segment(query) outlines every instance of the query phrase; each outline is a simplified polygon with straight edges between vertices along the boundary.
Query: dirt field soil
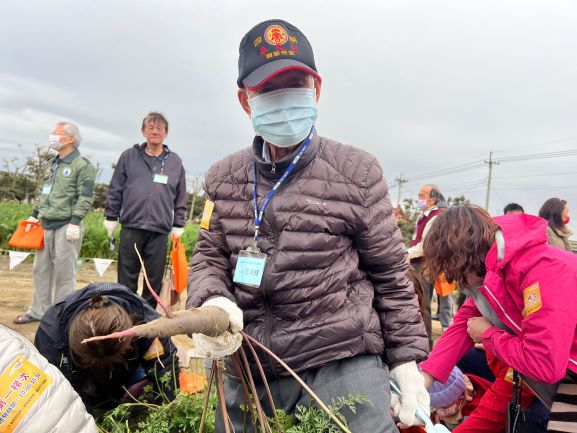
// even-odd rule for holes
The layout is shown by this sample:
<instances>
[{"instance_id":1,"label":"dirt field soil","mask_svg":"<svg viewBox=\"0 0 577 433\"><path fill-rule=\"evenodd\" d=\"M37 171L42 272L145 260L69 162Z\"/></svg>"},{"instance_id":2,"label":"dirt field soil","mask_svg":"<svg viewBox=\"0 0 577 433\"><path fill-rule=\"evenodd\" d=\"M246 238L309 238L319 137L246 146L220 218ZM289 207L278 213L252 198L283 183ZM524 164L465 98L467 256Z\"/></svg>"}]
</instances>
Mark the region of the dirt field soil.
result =
<instances>
[{"instance_id":1,"label":"dirt field soil","mask_svg":"<svg viewBox=\"0 0 577 433\"><path fill-rule=\"evenodd\" d=\"M22 325L17 325L12 322L15 317L20 314L25 313L32 300L34 289L32 277L32 257L27 258L24 262L17 266L13 270L9 270L9 259L7 255L2 255L0 258L0 323L23 334L32 342L39 322ZM77 275L77 287L81 288L93 282L106 281L116 281L116 266L113 262L101 278L95 270L92 262L84 261Z\"/></svg>"}]
</instances>

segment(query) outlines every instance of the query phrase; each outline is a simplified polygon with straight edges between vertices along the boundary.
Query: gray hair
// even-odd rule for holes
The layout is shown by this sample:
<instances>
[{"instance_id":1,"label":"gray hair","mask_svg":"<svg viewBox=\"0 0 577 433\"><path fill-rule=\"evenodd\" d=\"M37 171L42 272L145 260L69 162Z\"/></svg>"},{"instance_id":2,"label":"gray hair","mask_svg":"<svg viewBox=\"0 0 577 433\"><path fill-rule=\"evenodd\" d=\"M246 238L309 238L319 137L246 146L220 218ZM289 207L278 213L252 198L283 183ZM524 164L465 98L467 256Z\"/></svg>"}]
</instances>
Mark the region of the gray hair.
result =
<instances>
[{"instance_id":1,"label":"gray hair","mask_svg":"<svg viewBox=\"0 0 577 433\"><path fill-rule=\"evenodd\" d=\"M147 114L147 116L143 119L142 123L141 130L144 131L147 123L154 123L152 124L160 123L164 124L165 128L165 132L168 133L168 126L169 128L168 122L166 118L162 113L158 112L151 112Z\"/></svg>"},{"instance_id":2,"label":"gray hair","mask_svg":"<svg viewBox=\"0 0 577 433\"><path fill-rule=\"evenodd\" d=\"M75 142L73 144L74 147L77 148L81 142L81 138L80 134L79 129L74 123L64 121L62 122L58 122L56 126L56 127L61 126L65 127L63 128L67 135L71 136L75 138Z\"/></svg>"},{"instance_id":3,"label":"gray hair","mask_svg":"<svg viewBox=\"0 0 577 433\"><path fill-rule=\"evenodd\" d=\"M437 185L431 184L427 185L431 187L430 196L430 197L435 199L435 203L437 207L442 208L446 208L447 206L445 198L441 192L440 191Z\"/></svg>"}]
</instances>

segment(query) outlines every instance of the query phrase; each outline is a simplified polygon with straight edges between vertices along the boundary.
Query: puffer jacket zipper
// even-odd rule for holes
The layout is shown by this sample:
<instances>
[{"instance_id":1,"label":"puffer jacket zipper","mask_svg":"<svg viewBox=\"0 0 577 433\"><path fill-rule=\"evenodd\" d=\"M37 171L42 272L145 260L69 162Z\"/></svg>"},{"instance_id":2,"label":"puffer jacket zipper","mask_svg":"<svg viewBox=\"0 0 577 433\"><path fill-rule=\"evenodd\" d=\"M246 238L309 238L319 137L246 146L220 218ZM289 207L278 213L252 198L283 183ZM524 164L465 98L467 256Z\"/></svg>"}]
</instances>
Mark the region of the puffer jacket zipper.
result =
<instances>
[{"instance_id":1,"label":"puffer jacket zipper","mask_svg":"<svg viewBox=\"0 0 577 433\"><path fill-rule=\"evenodd\" d=\"M150 207L153 202L152 197L154 186L154 180L152 184L148 191L148 194L146 202L146 209L145 222L148 224L151 220L150 213L151 215ZM149 171L154 179L155 175L154 171L147 162L145 156L145 152L143 148L139 153L142 161Z\"/></svg>"},{"instance_id":2,"label":"puffer jacket zipper","mask_svg":"<svg viewBox=\"0 0 577 433\"><path fill-rule=\"evenodd\" d=\"M272 234L274 251L272 255L268 258L263 271L263 277L260 288L262 293L264 312L264 322L263 343L267 348L271 349L271 340L273 316L271 310L272 308L266 282L267 276L267 271L277 254L278 250L278 239L269 223L269 228ZM277 373L275 367L275 361L266 353L262 361L264 370L269 372L275 380L280 377ZM274 162L272 165L271 172L274 173L276 168ZM263 221L261 221L261 226L262 228Z\"/></svg>"},{"instance_id":3,"label":"puffer jacket zipper","mask_svg":"<svg viewBox=\"0 0 577 433\"><path fill-rule=\"evenodd\" d=\"M267 284L262 284L263 305L265 310L264 333L264 344L267 348L271 349L272 325L273 320L272 307L268 291L266 288ZM267 369L272 375L274 379L279 379L275 366L275 362L267 353L266 358L266 362L270 368ZM266 279L267 269L273 262L277 254L278 250L276 247L278 244L275 234L273 232L273 240L275 249L269 260L265 266L264 273Z\"/></svg>"}]
</instances>

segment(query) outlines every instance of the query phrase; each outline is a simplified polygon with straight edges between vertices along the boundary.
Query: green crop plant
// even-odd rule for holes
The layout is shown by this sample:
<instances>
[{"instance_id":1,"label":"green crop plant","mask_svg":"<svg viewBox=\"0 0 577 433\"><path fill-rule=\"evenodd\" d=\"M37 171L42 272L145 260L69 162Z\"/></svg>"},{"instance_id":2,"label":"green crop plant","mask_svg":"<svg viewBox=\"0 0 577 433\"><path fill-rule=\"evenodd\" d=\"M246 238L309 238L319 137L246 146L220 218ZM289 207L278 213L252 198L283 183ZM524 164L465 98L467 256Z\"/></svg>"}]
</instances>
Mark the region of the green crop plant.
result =
<instances>
[{"instance_id":1,"label":"green crop plant","mask_svg":"<svg viewBox=\"0 0 577 433\"><path fill-rule=\"evenodd\" d=\"M83 258L101 258L116 259L117 255L117 248L112 252L110 248L110 242L103 224L104 216L102 210L89 212L83 222L84 228L84 233L80 255ZM31 205L8 202L0 202L0 249L9 249L8 242L12 234L16 229L19 221L27 219L31 215L32 209ZM190 258L198 235L199 228L198 224L187 223L184 233L180 239L186 249L187 257ZM117 230L115 234L117 246L120 229Z\"/></svg>"}]
</instances>

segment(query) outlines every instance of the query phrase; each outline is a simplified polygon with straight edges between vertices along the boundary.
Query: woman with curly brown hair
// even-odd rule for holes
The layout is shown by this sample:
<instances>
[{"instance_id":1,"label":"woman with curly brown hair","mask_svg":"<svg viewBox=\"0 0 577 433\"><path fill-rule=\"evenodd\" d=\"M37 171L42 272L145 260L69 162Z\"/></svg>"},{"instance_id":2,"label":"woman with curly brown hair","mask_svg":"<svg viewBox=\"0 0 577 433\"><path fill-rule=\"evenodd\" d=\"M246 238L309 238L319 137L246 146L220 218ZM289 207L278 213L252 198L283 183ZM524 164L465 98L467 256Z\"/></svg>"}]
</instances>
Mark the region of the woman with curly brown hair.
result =
<instances>
[{"instance_id":1,"label":"woman with curly brown hair","mask_svg":"<svg viewBox=\"0 0 577 433\"><path fill-rule=\"evenodd\" d=\"M539 217L540 217L548 221L547 233L548 241L550 244L567 251L571 251L571 246L569 240L572 233L567 226L570 220L569 213L569 208L566 200L564 200L557 198L550 198L544 203L539 211Z\"/></svg>"},{"instance_id":2,"label":"woman with curly brown hair","mask_svg":"<svg viewBox=\"0 0 577 433\"><path fill-rule=\"evenodd\" d=\"M546 220L530 215L508 215L492 218L480 207L468 205L452 206L438 218L423 245L428 271L433 278L443 272L448 280L456 280L461 288L465 290L469 298L455 316L453 323L441 337L428 359L421 364L426 383L430 385L435 379L445 383L455 363L476 343L483 343L486 350L526 377L547 384L555 384L564 379L560 387L574 386L577 372L577 318L574 307L577 303L577 256L547 245ZM568 418L557 413L554 405L548 429L565 432L568 423L559 420ZM577 392L570 401L577 405ZM577 414L572 412L570 419L577 421ZM569 423L574 429L577 424Z\"/></svg>"}]
</instances>

